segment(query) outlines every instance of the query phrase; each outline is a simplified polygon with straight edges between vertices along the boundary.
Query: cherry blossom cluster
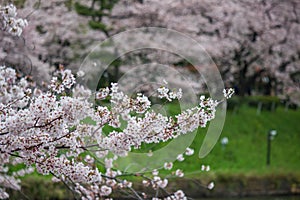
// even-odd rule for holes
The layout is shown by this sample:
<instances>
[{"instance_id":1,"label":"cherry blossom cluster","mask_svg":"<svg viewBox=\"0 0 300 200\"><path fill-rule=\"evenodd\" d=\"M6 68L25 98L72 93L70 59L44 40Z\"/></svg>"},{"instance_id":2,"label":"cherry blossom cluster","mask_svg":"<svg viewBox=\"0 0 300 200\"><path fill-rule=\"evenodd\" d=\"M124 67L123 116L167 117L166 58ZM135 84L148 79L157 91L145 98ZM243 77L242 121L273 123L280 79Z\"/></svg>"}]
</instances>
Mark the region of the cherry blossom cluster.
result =
<instances>
[{"instance_id":1,"label":"cherry blossom cluster","mask_svg":"<svg viewBox=\"0 0 300 200\"><path fill-rule=\"evenodd\" d=\"M160 98L165 98L169 101L171 101L175 99L181 99L182 95L182 89L180 89L177 91L170 91L170 89L166 87L163 86L157 89L159 99ZM164 79L165 84L169 84L165 81Z\"/></svg>"},{"instance_id":2,"label":"cherry blossom cluster","mask_svg":"<svg viewBox=\"0 0 300 200\"><path fill-rule=\"evenodd\" d=\"M51 83L49 87L50 89L58 94L59 94L65 91L65 89L70 89L75 82L75 77L71 72L71 70L62 70L58 72L59 77L56 76L52 78Z\"/></svg>"},{"instance_id":3,"label":"cherry blossom cluster","mask_svg":"<svg viewBox=\"0 0 300 200\"><path fill-rule=\"evenodd\" d=\"M109 198L114 191L125 190L132 194L138 200L152 195L135 191L133 183L125 179L126 176L143 176L143 186L150 186L154 190L164 191L161 195L166 199L185 199L184 193L180 190L174 193L166 192L166 188L168 184L168 179L158 175L159 170L153 170L152 173L128 174L117 169L114 163L120 156L126 156L133 148L138 149L145 143L157 143L170 140L195 130L200 126L205 127L209 121L213 119L218 101L201 96L199 105L173 117L165 116L150 109L151 101L144 95L139 93L131 97L120 91L117 83L112 83L110 87L99 89L94 96L97 104L93 104L89 101L93 93L89 90L76 83L75 77L70 70L60 69L52 80L49 89L45 91L32 87L36 85L23 78L18 76L14 69L1 66L0 71L1 96L0 109L0 195L1 199L9 197L4 188L20 189L18 177L33 171L33 166L38 173L45 175L53 174L53 181L62 181L77 195L85 199L96 199ZM168 162L161 166L175 177L184 177L184 172L180 169L173 169L173 162ZM181 92L172 94L167 88L160 87L157 94L172 99L181 97ZM25 163L28 168L12 173L7 169L10 165ZM184 153L177 156L177 162L184 161L184 156L191 156L195 151L188 147ZM110 131L106 132L106 127L111 127ZM107 101L111 104L101 103Z\"/></svg>"},{"instance_id":4,"label":"cherry blossom cluster","mask_svg":"<svg viewBox=\"0 0 300 200\"><path fill-rule=\"evenodd\" d=\"M151 199L160 200L180 200L187 199L186 195L185 194L182 190L179 190L171 194L166 192L165 189L166 188L168 184L168 180L167 178L163 178L159 175L159 171L155 168L150 176L143 175L143 177L142 184L146 187L150 187L155 190L161 190L167 194L167 195L162 198L156 197L155 197ZM171 175L168 176L171 177L169 176L174 176L179 178L184 177L184 172L180 169L173 169L173 162L166 162L164 165L164 169L168 171L171 171ZM183 161L185 156L192 156L194 153L194 149L187 147L185 153L183 154L179 154L177 157L177 161L181 162ZM210 190L214 189L214 182L210 182L207 186L202 186ZM148 198L147 194L146 193L142 193L144 199ZM202 164L201 170L204 171L203 167L206 167ZM208 169L209 167L210 166L206 166ZM209 169L208 170L205 171L209 171Z\"/></svg>"},{"instance_id":5,"label":"cherry blossom cluster","mask_svg":"<svg viewBox=\"0 0 300 200\"><path fill-rule=\"evenodd\" d=\"M1 6L0 4L0 15L1 29L5 31L14 36L19 36L22 34L23 30L28 24L27 19L17 18L17 11L16 7L12 4L10 4L6 6Z\"/></svg>"},{"instance_id":6,"label":"cherry blossom cluster","mask_svg":"<svg viewBox=\"0 0 300 200\"><path fill-rule=\"evenodd\" d=\"M143 178L142 183L144 187L150 187L158 192L160 190L165 193L164 198L154 197L151 199L158 200L162 200L160 199L169 200L173 199L176 200L180 200L187 199L187 198L182 190L179 190L173 193L168 193L165 189L167 186L169 182L167 178L163 178L159 175L159 171L156 169L152 171L152 174L148 175L143 175ZM179 177L180 178L184 176L183 170L179 169L173 169L173 162L166 162L164 165L164 169L168 171L171 171L171 176ZM186 156L190 156L194 154L194 150L190 148L187 148L185 154ZM147 199L149 197L146 193L142 193L143 198ZM178 155L183 158L183 154Z\"/></svg>"},{"instance_id":7,"label":"cherry blossom cluster","mask_svg":"<svg viewBox=\"0 0 300 200\"><path fill-rule=\"evenodd\" d=\"M234 93L234 89L232 88L228 88L230 89L224 89L223 92L224 97L227 99L231 98Z\"/></svg>"}]
</instances>

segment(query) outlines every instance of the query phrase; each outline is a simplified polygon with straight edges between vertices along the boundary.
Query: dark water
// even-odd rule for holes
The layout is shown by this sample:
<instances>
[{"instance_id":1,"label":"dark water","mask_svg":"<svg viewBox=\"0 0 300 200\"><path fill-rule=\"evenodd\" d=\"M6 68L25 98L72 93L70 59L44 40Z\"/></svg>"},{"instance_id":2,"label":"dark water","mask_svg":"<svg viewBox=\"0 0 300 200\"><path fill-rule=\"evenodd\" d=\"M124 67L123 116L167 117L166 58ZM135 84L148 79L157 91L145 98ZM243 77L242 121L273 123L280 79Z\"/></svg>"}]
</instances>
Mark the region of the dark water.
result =
<instances>
[{"instance_id":1,"label":"dark water","mask_svg":"<svg viewBox=\"0 0 300 200\"><path fill-rule=\"evenodd\" d=\"M276 196L272 197L245 197L229 198L211 198L195 199L196 200L300 200L300 196Z\"/></svg>"}]
</instances>

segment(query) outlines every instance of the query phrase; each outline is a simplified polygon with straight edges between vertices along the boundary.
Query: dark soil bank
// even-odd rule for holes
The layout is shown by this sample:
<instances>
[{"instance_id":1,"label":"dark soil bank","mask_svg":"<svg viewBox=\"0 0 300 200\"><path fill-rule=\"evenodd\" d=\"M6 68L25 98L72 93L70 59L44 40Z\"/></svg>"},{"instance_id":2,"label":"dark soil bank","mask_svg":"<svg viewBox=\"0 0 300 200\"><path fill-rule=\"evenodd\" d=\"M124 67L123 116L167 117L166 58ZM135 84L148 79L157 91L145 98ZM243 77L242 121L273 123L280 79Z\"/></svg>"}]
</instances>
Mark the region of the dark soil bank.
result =
<instances>
[{"instance_id":1,"label":"dark soil bank","mask_svg":"<svg viewBox=\"0 0 300 200\"><path fill-rule=\"evenodd\" d=\"M170 183L177 187L179 187L174 185L180 185L181 189L185 192L187 196L194 198L207 197L239 197L254 196L293 195L300 195L300 181L299 177L291 175L277 175L253 176L249 176L237 175L231 176L225 175L227 176L218 176L215 181L215 185L214 189L210 190L203 187L201 181L194 179L186 179Z\"/></svg>"}]
</instances>

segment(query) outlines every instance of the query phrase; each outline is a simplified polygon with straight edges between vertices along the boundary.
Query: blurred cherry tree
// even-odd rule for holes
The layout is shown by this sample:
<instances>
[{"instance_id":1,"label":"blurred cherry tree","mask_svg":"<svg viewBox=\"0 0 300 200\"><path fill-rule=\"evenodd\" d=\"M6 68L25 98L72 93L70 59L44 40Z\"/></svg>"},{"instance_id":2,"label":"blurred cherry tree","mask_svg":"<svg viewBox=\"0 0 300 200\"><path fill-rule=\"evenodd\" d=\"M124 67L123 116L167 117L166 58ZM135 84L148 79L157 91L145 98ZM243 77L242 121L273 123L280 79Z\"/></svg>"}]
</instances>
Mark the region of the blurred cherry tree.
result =
<instances>
[{"instance_id":1,"label":"blurred cherry tree","mask_svg":"<svg viewBox=\"0 0 300 200\"><path fill-rule=\"evenodd\" d=\"M125 0L120 2L113 8L110 23L117 27L116 31L137 27L150 26L164 27L176 30L189 35L201 43L213 58L217 64L226 82L231 85L237 87L237 92L241 95L252 94L256 81L268 82L270 89L264 92L266 94L287 94L299 91L299 87L291 77L292 75L300 70L299 60L300 56L299 34L300 30L299 18L300 2L295 0L283 1L274 0L270 1L261 0L249 1L244 0L240 1L198 1L194 0L190 1L147 1Z\"/></svg>"},{"instance_id":2,"label":"blurred cherry tree","mask_svg":"<svg viewBox=\"0 0 300 200\"><path fill-rule=\"evenodd\" d=\"M252 94L287 95L293 98L291 94L299 93L299 85L295 81L294 75L299 71L299 44L300 38L299 11L300 3L296 0L281 1L277 0L255 0L251 2L247 0L235 1L204 0L200 2L196 0L186 1L163 1L123 0L115 1L97 0L83 1L57 0L49 2L32 0L26 0L20 7L20 13L34 23L24 30L25 45L24 40L20 40L19 45L11 45L10 38L2 37L0 54L2 62L22 62L30 66L48 66L33 68L39 71L46 71L52 66L61 63L71 67L77 66L95 41L102 40L119 32L139 27L152 26L170 28L186 34L198 41L207 51L217 64L227 85L233 86L240 95ZM169 55L165 56L160 52L151 52L141 54L149 60L164 61L169 64L178 64L189 65ZM116 81L123 69L116 67L115 74L110 77ZM28 56L22 56L16 59L13 52L18 51L22 53L29 50ZM136 38L136 40L144 40L144 38ZM115 63L118 67L121 63Z\"/></svg>"}]
</instances>

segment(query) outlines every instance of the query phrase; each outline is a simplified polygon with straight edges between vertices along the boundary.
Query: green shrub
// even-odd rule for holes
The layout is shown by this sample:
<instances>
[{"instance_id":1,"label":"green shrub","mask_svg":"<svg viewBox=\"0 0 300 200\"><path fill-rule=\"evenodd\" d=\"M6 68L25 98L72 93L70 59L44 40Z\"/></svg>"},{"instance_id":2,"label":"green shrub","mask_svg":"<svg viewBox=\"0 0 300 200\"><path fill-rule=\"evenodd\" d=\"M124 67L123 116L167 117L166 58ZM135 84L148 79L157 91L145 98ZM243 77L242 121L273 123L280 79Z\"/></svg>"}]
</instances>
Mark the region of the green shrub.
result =
<instances>
[{"instance_id":1,"label":"green shrub","mask_svg":"<svg viewBox=\"0 0 300 200\"><path fill-rule=\"evenodd\" d=\"M241 105L243 101L242 101L241 97L235 96L231 97L233 98L227 100L227 109L230 110L234 110L238 109L240 105Z\"/></svg>"},{"instance_id":2,"label":"green shrub","mask_svg":"<svg viewBox=\"0 0 300 200\"><path fill-rule=\"evenodd\" d=\"M261 109L263 110L274 111L280 104L281 103L279 98L275 96L248 96L250 97L246 97L245 100L250 107L255 107L257 108L260 103L262 107Z\"/></svg>"}]
</instances>

